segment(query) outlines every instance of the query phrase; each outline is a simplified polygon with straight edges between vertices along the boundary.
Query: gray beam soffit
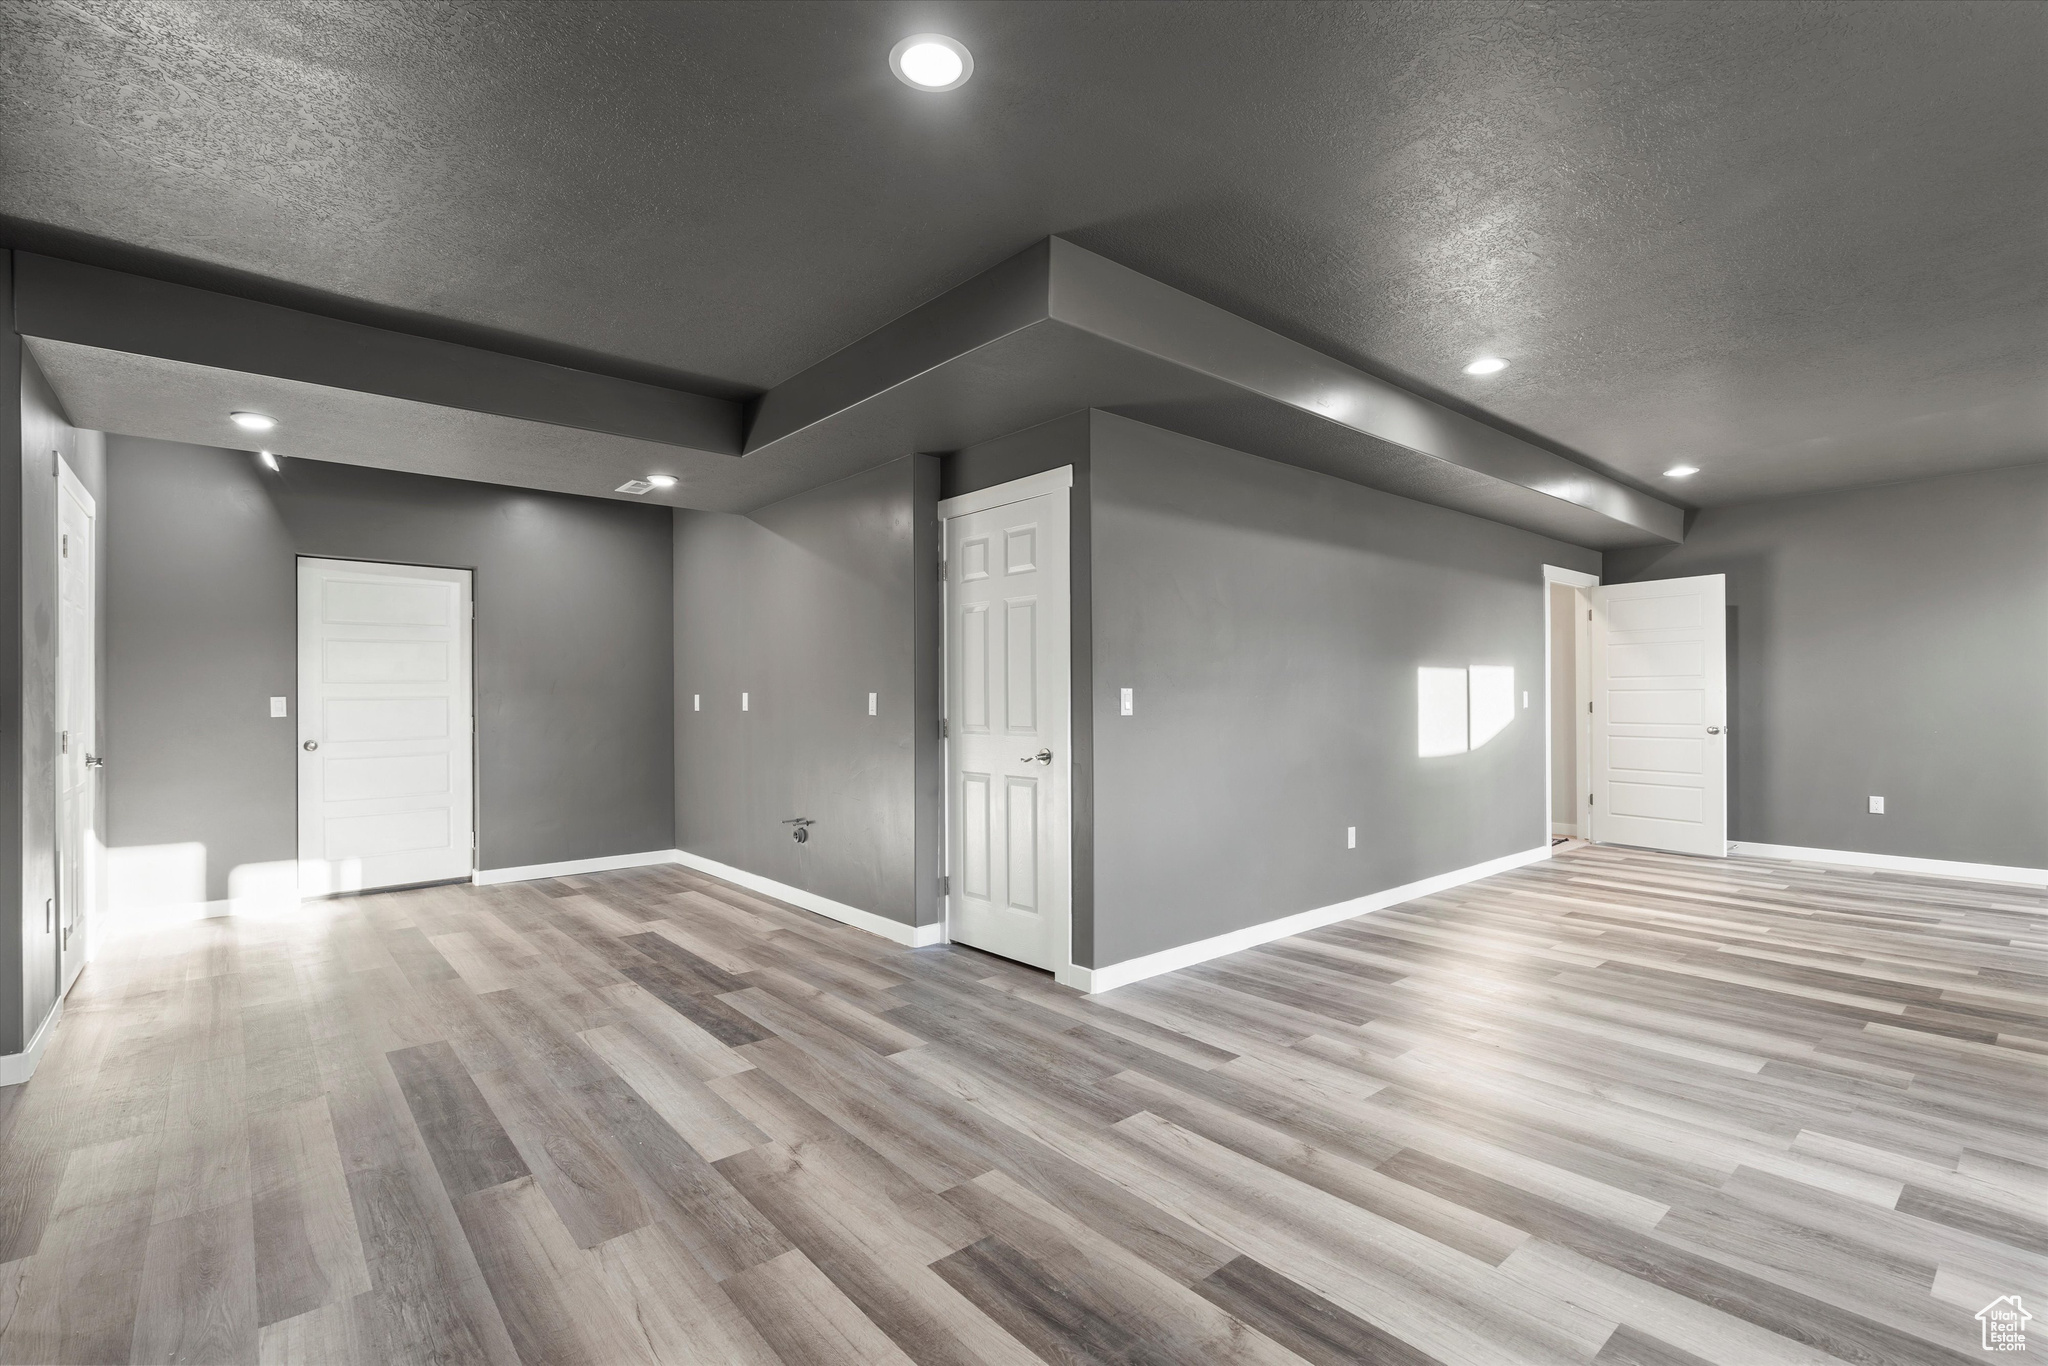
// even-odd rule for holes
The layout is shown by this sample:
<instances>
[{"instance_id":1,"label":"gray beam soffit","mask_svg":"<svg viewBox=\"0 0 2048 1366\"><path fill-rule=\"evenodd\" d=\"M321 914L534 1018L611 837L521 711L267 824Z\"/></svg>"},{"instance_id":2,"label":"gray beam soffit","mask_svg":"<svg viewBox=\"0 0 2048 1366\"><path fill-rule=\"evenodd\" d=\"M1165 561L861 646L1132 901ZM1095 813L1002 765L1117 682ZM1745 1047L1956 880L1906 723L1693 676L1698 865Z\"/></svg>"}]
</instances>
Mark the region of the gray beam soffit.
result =
<instances>
[{"instance_id":1,"label":"gray beam soffit","mask_svg":"<svg viewBox=\"0 0 2048 1366\"><path fill-rule=\"evenodd\" d=\"M15 329L25 336L409 401L729 456L739 452L741 406L729 400L583 371L27 252L16 252Z\"/></svg>"},{"instance_id":2,"label":"gray beam soffit","mask_svg":"<svg viewBox=\"0 0 2048 1366\"><path fill-rule=\"evenodd\" d=\"M734 493L725 476L747 463L732 457L610 434L579 431L473 411L30 336L24 340L75 424L100 431L234 449L271 448L288 459L318 460L561 493L608 497L621 483L655 472L675 475L679 484L636 501L737 512L761 500ZM278 419L278 429L261 437L233 428L225 414L238 408L259 411Z\"/></svg>"},{"instance_id":3,"label":"gray beam soffit","mask_svg":"<svg viewBox=\"0 0 2048 1366\"><path fill-rule=\"evenodd\" d=\"M1055 237L1032 247L772 389L754 405L745 460L857 467L908 450L952 450L1082 408L1099 408L1280 461L1598 548L1678 542L1683 539L1684 511L1540 447L1380 379Z\"/></svg>"},{"instance_id":4,"label":"gray beam soffit","mask_svg":"<svg viewBox=\"0 0 2048 1366\"><path fill-rule=\"evenodd\" d=\"M269 440L281 454L591 496L608 496L624 480L660 471L681 481L645 501L717 511L748 511L913 452L949 452L1090 407L1601 550L1682 541L1684 512L1575 462L1396 386L1058 238L1043 240L785 381L747 405L584 372L28 253L17 253L16 322L77 422L111 431L235 448L252 441L225 421L230 409L258 408L281 422Z\"/></svg>"}]
</instances>

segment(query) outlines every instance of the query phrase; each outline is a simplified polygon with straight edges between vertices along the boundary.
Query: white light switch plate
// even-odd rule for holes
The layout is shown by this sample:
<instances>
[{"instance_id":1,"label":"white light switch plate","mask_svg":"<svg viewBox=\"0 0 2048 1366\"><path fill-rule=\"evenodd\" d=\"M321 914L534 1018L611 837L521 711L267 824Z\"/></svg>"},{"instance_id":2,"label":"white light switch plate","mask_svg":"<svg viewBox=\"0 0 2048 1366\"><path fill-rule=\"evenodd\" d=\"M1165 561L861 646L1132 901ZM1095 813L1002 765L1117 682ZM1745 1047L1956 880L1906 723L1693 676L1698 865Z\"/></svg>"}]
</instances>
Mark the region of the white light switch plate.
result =
<instances>
[{"instance_id":1,"label":"white light switch plate","mask_svg":"<svg viewBox=\"0 0 2048 1366\"><path fill-rule=\"evenodd\" d=\"M877 716L877 694L871 691L868 695L867 715L872 716Z\"/></svg>"},{"instance_id":2,"label":"white light switch plate","mask_svg":"<svg viewBox=\"0 0 2048 1366\"><path fill-rule=\"evenodd\" d=\"M1347 848L1353 849L1357 848L1356 831L1356 826L1347 827Z\"/></svg>"},{"instance_id":3,"label":"white light switch plate","mask_svg":"<svg viewBox=\"0 0 2048 1366\"><path fill-rule=\"evenodd\" d=\"M271 696L269 700L269 715L273 718L285 718L288 714L288 698L283 696Z\"/></svg>"},{"instance_id":4,"label":"white light switch plate","mask_svg":"<svg viewBox=\"0 0 2048 1366\"><path fill-rule=\"evenodd\" d=\"M741 702L742 712L749 711L749 693L743 691L741 695Z\"/></svg>"},{"instance_id":5,"label":"white light switch plate","mask_svg":"<svg viewBox=\"0 0 2048 1366\"><path fill-rule=\"evenodd\" d=\"M1120 702L1121 716L1133 716L1133 688L1121 688L1120 693Z\"/></svg>"},{"instance_id":6,"label":"white light switch plate","mask_svg":"<svg viewBox=\"0 0 2048 1366\"><path fill-rule=\"evenodd\" d=\"M701 694L693 694L693 711L701 712Z\"/></svg>"},{"instance_id":7,"label":"white light switch plate","mask_svg":"<svg viewBox=\"0 0 2048 1366\"><path fill-rule=\"evenodd\" d=\"M1868 809L1870 814L1885 814L1885 800L1883 796L1873 795L1868 798Z\"/></svg>"}]
</instances>

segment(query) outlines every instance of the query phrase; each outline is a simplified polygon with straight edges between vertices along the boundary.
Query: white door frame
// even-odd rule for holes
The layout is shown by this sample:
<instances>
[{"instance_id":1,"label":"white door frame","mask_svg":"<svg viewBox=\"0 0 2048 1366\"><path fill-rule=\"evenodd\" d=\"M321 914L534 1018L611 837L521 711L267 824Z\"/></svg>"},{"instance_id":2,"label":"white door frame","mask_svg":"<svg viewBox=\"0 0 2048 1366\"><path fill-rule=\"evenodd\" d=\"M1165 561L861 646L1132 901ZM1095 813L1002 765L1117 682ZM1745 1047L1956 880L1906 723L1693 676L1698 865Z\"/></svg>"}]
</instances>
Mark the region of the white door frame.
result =
<instances>
[{"instance_id":1,"label":"white door frame","mask_svg":"<svg viewBox=\"0 0 2048 1366\"><path fill-rule=\"evenodd\" d=\"M1054 500L1065 523L1071 548L1073 467L1068 465L938 501L940 553L947 545L947 520L1048 494L1066 495ZM1067 729L1061 748L1065 761L1057 768L1065 791L1068 820L1065 867L1060 870L1066 885L1062 901L1065 924L1061 937L1065 947L1054 969L1055 981L1086 991L1085 972L1073 963L1073 754L1072 658L1069 650ZM946 781L941 840L947 891L941 898L941 942L952 942L951 862L956 750L948 734L941 742ZM951 718L952 710L949 692L952 638L947 578L941 573L942 637L938 663L941 673L941 717ZM1068 631L1072 631L1072 578L1069 574Z\"/></svg>"},{"instance_id":2,"label":"white door frame","mask_svg":"<svg viewBox=\"0 0 2048 1366\"><path fill-rule=\"evenodd\" d=\"M98 787L97 678L98 591L95 556L98 534L96 500L61 455L56 461L59 486L56 513L58 603L54 663L57 721L62 734L54 782L56 850L55 869L57 918L56 971L59 998L66 994L94 952L99 914L101 833L96 825ZM85 643L91 696L84 718L72 718L63 707L68 652L62 599L67 563L84 574L90 608ZM75 560L68 556L63 525L63 500L67 495L79 501L92 523L93 543ZM83 768L85 829L68 830L63 792L63 767L74 755ZM65 925L83 929L84 939L67 972ZM75 839L80 845L75 886L67 885L65 874L66 854Z\"/></svg>"},{"instance_id":3,"label":"white door frame","mask_svg":"<svg viewBox=\"0 0 2048 1366\"><path fill-rule=\"evenodd\" d=\"M305 900L356 894L331 886L332 870L326 863L305 858L304 776L299 764L308 734L304 703L303 566L307 561L401 569L421 569L460 575L462 611L458 618L459 662L463 670L470 725L468 748L468 812L470 844L469 869L460 876L420 885L439 885L443 881L473 881L480 863L481 817L480 715L477 700L475 623L476 570L472 567L300 553L294 560L296 610L294 628L295 677L293 698L295 779L294 790L298 895ZM399 890L396 886L364 890Z\"/></svg>"},{"instance_id":4,"label":"white door frame","mask_svg":"<svg viewBox=\"0 0 2048 1366\"><path fill-rule=\"evenodd\" d=\"M1583 839L1593 839L1591 808L1586 800L1591 791L1590 758L1590 733L1584 717L1589 699L1589 638L1583 618L1574 621L1575 665L1574 726L1578 807L1573 824ZM1600 585L1600 576L1547 564L1542 566L1544 586L1544 666L1546 713L1553 702L1549 695L1553 664L1551 654L1553 630L1551 585L1562 585L1582 590ZM1545 841L1555 838L1554 783L1553 724L1545 714Z\"/></svg>"}]
</instances>

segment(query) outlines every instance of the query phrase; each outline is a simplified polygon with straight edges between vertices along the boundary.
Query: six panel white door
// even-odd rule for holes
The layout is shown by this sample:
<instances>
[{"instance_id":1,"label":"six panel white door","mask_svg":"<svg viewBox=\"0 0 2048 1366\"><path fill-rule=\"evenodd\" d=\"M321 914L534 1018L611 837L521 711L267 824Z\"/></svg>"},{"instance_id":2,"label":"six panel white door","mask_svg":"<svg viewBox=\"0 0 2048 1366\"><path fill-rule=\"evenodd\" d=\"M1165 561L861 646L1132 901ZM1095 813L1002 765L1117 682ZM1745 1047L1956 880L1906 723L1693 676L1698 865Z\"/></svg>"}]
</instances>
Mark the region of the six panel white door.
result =
<instances>
[{"instance_id":1,"label":"six panel white door","mask_svg":"<svg viewBox=\"0 0 2048 1366\"><path fill-rule=\"evenodd\" d=\"M1587 591L1592 603L1592 839L1720 858L1727 853L1726 774L1725 576L1709 576L1593 587Z\"/></svg>"},{"instance_id":2,"label":"six panel white door","mask_svg":"<svg viewBox=\"0 0 2048 1366\"><path fill-rule=\"evenodd\" d=\"M473 870L472 808L471 581L466 570L302 558L299 562L299 803L301 891L313 895L467 878Z\"/></svg>"},{"instance_id":3,"label":"six panel white door","mask_svg":"<svg viewBox=\"0 0 2048 1366\"><path fill-rule=\"evenodd\" d=\"M947 519L947 619L950 932L952 940L1053 971L1069 964L1069 632L1068 493L1063 490Z\"/></svg>"}]
</instances>

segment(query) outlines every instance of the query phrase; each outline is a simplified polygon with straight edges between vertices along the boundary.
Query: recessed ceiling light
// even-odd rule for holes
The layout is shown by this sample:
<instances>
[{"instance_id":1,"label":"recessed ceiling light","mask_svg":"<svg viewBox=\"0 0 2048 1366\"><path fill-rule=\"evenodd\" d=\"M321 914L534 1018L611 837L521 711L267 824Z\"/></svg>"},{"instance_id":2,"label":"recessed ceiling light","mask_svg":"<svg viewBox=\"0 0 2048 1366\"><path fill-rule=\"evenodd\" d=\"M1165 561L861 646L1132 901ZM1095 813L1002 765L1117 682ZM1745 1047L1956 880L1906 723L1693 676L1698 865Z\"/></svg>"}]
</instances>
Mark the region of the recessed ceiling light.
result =
<instances>
[{"instance_id":1,"label":"recessed ceiling light","mask_svg":"<svg viewBox=\"0 0 2048 1366\"><path fill-rule=\"evenodd\" d=\"M952 38L936 34L918 34L902 39L890 53L890 67L900 79L917 90L932 92L950 91L964 85L973 72L973 56L962 44Z\"/></svg>"},{"instance_id":2,"label":"recessed ceiling light","mask_svg":"<svg viewBox=\"0 0 2048 1366\"><path fill-rule=\"evenodd\" d=\"M1698 473L1698 467L1682 464L1671 467L1664 472L1666 477L1683 479Z\"/></svg>"},{"instance_id":3,"label":"recessed ceiling light","mask_svg":"<svg viewBox=\"0 0 2048 1366\"><path fill-rule=\"evenodd\" d=\"M231 420L242 429L250 431L268 431L276 426L275 420L268 416L250 411L236 411L229 414Z\"/></svg>"},{"instance_id":4,"label":"recessed ceiling light","mask_svg":"<svg viewBox=\"0 0 2048 1366\"><path fill-rule=\"evenodd\" d=\"M646 477L646 482L658 489L664 489L674 486L677 482L676 477L662 474L653 474Z\"/></svg>"},{"instance_id":5,"label":"recessed ceiling light","mask_svg":"<svg viewBox=\"0 0 2048 1366\"><path fill-rule=\"evenodd\" d=\"M1464 372L1471 375L1488 375L1497 373L1507 368L1508 364L1506 360L1496 357L1487 356L1475 359L1464 367Z\"/></svg>"},{"instance_id":6,"label":"recessed ceiling light","mask_svg":"<svg viewBox=\"0 0 2048 1366\"><path fill-rule=\"evenodd\" d=\"M278 457L271 451L266 449L258 452L259 458L265 467L273 471L278 471L280 467Z\"/></svg>"}]
</instances>

